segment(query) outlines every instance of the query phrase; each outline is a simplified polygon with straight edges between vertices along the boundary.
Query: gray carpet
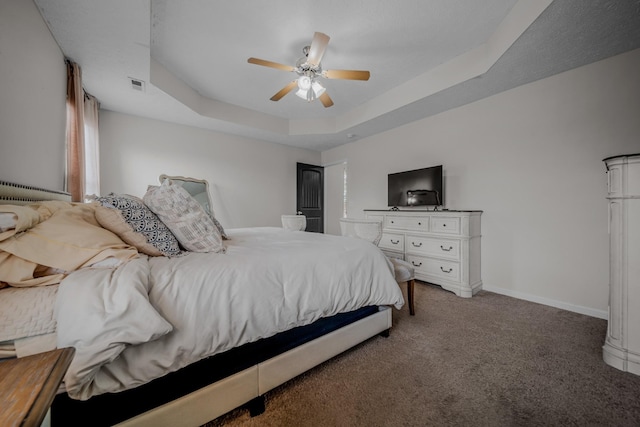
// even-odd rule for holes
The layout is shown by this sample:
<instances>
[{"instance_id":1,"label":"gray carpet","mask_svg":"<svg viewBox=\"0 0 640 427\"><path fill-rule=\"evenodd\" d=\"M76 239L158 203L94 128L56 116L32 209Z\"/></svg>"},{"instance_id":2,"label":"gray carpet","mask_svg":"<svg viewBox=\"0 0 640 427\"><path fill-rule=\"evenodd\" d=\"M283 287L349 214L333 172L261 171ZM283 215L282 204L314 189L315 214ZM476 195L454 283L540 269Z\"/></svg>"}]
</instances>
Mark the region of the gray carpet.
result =
<instances>
[{"instance_id":1,"label":"gray carpet","mask_svg":"<svg viewBox=\"0 0 640 427\"><path fill-rule=\"evenodd\" d=\"M607 326L606 321L484 291L469 299L460 298L436 286L416 282L416 316L409 316L407 307L393 313L394 326L389 337L375 337L266 394L266 412L252 419L246 409L238 409L209 423L207 427L228 426L640 426L640 377L614 369L602 362L602 348Z\"/></svg>"}]
</instances>

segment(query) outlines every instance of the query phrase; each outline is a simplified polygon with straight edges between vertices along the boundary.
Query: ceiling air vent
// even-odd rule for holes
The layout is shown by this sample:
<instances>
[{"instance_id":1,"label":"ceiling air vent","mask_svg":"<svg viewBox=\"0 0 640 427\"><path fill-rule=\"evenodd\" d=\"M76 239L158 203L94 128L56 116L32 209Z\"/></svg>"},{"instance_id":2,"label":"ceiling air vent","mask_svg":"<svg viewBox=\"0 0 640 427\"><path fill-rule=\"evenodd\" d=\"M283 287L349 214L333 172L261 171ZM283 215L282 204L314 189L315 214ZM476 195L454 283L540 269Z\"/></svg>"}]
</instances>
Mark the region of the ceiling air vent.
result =
<instances>
[{"instance_id":1,"label":"ceiling air vent","mask_svg":"<svg viewBox=\"0 0 640 427\"><path fill-rule=\"evenodd\" d=\"M145 90L145 82L141 80L133 78L129 78L131 85L132 89L144 92Z\"/></svg>"}]
</instances>

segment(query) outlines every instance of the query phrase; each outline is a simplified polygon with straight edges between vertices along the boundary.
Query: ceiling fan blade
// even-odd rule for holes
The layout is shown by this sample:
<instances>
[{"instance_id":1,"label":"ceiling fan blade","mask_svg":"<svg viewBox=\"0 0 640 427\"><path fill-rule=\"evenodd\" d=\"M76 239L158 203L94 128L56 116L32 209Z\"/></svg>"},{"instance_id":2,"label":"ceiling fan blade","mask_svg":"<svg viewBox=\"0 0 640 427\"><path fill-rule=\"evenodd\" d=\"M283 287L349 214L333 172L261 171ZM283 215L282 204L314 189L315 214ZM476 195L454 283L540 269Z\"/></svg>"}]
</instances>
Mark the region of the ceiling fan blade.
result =
<instances>
[{"instance_id":1,"label":"ceiling fan blade","mask_svg":"<svg viewBox=\"0 0 640 427\"><path fill-rule=\"evenodd\" d=\"M363 70L325 70L322 72L322 76L329 79L341 79L356 80L360 80L367 81L370 77L370 72Z\"/></svg>"},{"instance_id":2,"label":"ceiling fan blade","mask_svg":"<svg viewBox=\"0 0 640 427\"><path fill-rule=\"evenodd\" d=\"M251 57L246 61L249 63L278 69L286 71L295 71L295 67L282 64L270 61L260 59Z\"/></svg>"},{"instance_id":3,"label":"ceiling fan blade","mask_svg":"<svg viewBox=\"0 0 640 427\"><path fill-rule=\"evenodd\" d=\"M334 104L332 100L325 90L325 92L319 97L319 99L325 108L331 107Z\"/></svg>"},{"instance_id":4,"label":"ceiling fan blade","mask_svg":"<svg viewBox=\"0 0 640 427\"><path fill-rule=\"evenodd\" d=\"M274 101L278 101L279 100L294 89L297 85L297 80L294 80L288 84L282 89L270 98L270 100Z\"/></svg>"},{"instance_id":5,"label":"ceiling fan blade","mask_svg":"<svg viewBox=\"0 0 640 427\"><path fill-rule=\"evenodd\" d=\"M311 65L316 66L320 63L324 54L330 39L328 35L319 32L315 32L310 48L307 59L307 63Z\"/></svg>"}]
</instances>

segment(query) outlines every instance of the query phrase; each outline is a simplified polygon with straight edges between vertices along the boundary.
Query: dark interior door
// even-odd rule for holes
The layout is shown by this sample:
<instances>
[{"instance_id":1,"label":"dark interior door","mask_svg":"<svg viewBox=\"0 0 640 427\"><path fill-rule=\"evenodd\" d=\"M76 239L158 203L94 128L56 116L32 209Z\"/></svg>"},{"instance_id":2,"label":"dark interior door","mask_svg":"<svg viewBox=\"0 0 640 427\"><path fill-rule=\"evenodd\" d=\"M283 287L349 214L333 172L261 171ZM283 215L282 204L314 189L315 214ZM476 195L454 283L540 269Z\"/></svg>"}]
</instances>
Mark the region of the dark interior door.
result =
<instances>
[{"instance_id":1,"label":"dark interior door","mask_svg":"<svg viewBox=\"0 0 640 427\"><path fill-rule=\"evenodd\" d=\"M297 212L305 215L307 224L306 231L313 232L324 233L324 171L323 167L301 163L297 163Z\"/></svg>"}]
</instances>

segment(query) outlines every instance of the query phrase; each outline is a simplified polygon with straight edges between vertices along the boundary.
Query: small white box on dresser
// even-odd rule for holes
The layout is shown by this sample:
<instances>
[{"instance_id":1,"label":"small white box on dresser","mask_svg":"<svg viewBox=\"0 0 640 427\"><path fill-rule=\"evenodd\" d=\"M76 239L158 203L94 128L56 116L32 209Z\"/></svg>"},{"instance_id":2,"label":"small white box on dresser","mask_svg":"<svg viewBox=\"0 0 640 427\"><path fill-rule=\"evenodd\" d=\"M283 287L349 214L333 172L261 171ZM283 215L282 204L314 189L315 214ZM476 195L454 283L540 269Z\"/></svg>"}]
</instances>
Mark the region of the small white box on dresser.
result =
<instances>
[{"instance_id":1,"label":"small white box on dresser","mask_svg":"<svg viewBox=\"0 0 640 427\"><path fill-rule=\"evenodd\" d=\"M481 245L481 211L379 210L367 209L364 216L369 219L379 219L383 224L383 233L379 245L386 255L407 260L414 266L416 279L435 284L462 297L470 297L482 288L480 255Z\"/></svg>"}]
</instances>

